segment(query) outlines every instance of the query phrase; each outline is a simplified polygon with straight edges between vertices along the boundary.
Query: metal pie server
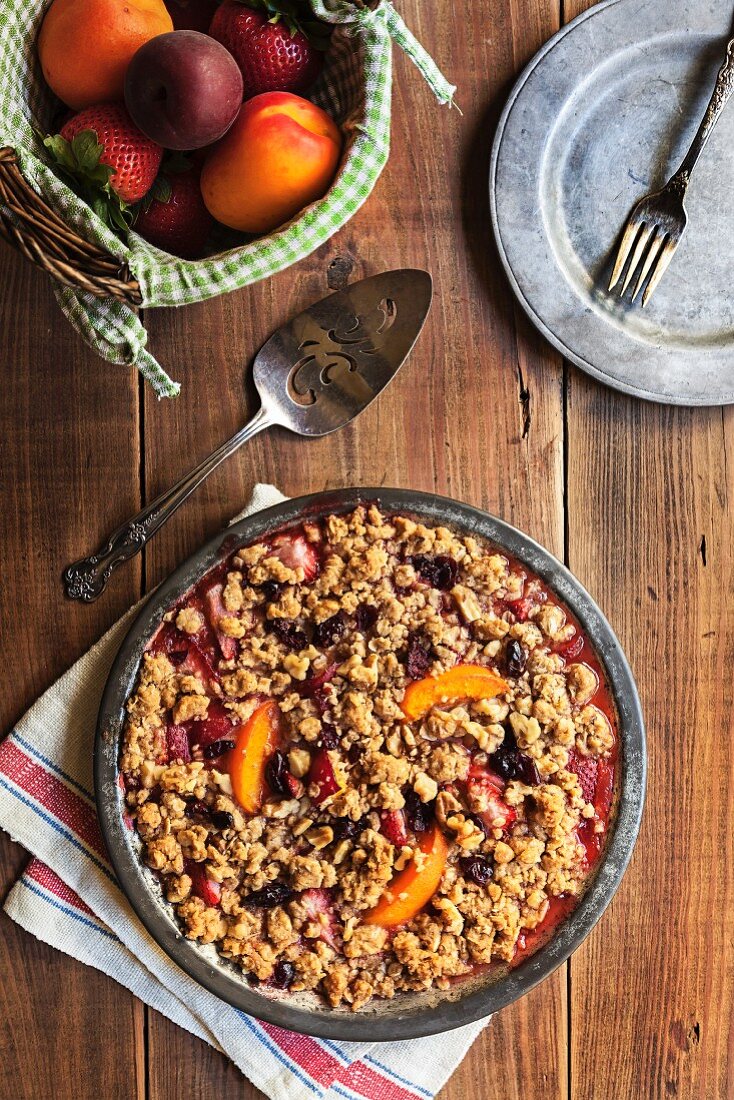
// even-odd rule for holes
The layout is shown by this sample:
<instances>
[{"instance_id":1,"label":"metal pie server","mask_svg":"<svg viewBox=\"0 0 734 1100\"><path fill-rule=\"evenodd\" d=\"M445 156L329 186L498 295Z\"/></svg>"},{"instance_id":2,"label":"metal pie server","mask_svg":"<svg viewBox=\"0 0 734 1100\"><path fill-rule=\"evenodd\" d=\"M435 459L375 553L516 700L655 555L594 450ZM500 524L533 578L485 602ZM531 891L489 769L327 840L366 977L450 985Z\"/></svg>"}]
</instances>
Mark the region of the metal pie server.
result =
<instances>
[{"instance_id":1,"label":"metal pie server","mask_svg":"<svg viewBox=\"0 0 734 1100\"><path fill-rule=\"evenodd\" d=\"M427 271L404 269L371 276L321 300L278 329L263 346L254 361L253 377L262 405L252 420L175 485L115 531L99 552L68 565L62 576L67 597L92 602L102 593L114 568L131 559L213 470L255 434L276 424L299 434L311 437L324 436L346 425L374 400L395 375L408 356L421 331L432 301L432 279Z\"/></svg>"}]
</instances>

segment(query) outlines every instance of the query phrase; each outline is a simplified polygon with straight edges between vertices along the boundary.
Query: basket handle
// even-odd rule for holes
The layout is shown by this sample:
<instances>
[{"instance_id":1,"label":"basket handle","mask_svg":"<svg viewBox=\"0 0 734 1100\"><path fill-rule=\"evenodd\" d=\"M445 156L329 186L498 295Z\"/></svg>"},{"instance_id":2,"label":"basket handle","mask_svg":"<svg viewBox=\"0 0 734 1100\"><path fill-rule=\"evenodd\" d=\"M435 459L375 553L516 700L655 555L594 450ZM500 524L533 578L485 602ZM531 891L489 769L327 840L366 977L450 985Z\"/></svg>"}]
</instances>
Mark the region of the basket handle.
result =
<instances>
[{"instance_id":1,"label":"basket handle","mask_svg":"<svg viewBox=\"0 0 734 1100\"><path fill-rule=\"evenodd\" d=\"M29 260L48 273L61 285L102 298L111 298L130 306L138 306L143 302L139 283L131 275L128 267L103 249L79 236L30 185L22 174L15 149L3 146L0 150L0 235L19 250Z\"/></svg>"},{"instance_id":2,"label":"basket handle","mask_svg":"<svg viewBox=\"0 0 734 1100\"><path fill-rule=\"evenodd\" d=\"M317 18L329 23L346 26L350 34L368 34L381 28L410 58L424 78L440 103L453 106L456 87L445 78L432 58L414 36L389 0L311 0L311 6Z\"/></svg>"}]
</instances>

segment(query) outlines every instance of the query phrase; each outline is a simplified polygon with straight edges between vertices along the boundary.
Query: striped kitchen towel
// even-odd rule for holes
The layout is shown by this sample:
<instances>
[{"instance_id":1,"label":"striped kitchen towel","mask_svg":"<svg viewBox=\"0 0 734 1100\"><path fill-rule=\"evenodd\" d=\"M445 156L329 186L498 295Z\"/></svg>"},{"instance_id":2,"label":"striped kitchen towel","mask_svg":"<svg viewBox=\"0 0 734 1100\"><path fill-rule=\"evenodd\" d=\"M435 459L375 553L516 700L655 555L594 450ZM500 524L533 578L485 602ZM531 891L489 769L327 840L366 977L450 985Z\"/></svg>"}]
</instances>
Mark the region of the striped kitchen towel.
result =
<instances>
[{"instance_id":1,"label":"striped kitchen towel","mask_svg":"<svg viewBox=\"0 0 734 1100\"><path fill-rule=\"evenodd\" d=\"M92 773L93 740L98 707L108 671L136 609L132 610L38 700L0 746L0 826L34 855L4 905L9 916L34 936L111 976L152 1007L224 1053L271 1100L345 1100L431 1100L466 1054L486 1020L437 1037L385 1044L333 1042L292 1033L257 1020L229 1006L199 986L167 957L144 930L119 888L107 856L96 817ZM284 498L271 486L257 486L243 516L275 503Z\"/></svg>"}]
</instances>

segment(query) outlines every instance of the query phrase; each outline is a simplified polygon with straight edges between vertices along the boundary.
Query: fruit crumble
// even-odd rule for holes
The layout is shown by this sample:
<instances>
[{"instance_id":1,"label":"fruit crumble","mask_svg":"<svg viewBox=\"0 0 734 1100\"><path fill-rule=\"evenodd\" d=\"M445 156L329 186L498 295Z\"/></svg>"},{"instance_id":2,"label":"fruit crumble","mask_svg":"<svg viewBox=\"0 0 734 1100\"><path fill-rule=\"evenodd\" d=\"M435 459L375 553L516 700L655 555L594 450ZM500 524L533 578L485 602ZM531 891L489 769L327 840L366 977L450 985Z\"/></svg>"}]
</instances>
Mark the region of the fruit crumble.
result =
<instances>
[{"instance_id":1,"label":"fruit crumble","mask_svg":"<svg viewBox=\"0 0 734 1100\"><path fill-rule=\"evenodd\" d=\"M128 813L141 838L145 862L157 873L187 938L211 944L263 989L318 992L330 1005L359 1009L373 998L391 998L401 991L441 988L490 964L511 964L524 956L576 902L602 847L613 794L617 746L615 714L597 658L579 626L540 580L499 550L476 539L365 506L345 515L333 515L236 550L169 610L144 655L134 693L128 701L121 767Z\"/></svg>"}]
</instances>

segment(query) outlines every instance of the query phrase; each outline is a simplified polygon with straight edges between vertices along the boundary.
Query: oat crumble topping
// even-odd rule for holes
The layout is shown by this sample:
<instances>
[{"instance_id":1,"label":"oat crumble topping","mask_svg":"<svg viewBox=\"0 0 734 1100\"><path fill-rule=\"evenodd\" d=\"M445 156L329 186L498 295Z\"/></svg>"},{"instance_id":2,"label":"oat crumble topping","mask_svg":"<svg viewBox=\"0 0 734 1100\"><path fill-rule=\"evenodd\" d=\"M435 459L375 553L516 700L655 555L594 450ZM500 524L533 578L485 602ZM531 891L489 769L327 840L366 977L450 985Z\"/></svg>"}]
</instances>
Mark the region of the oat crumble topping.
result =
<instances>
[{"instance_id":1,"label":"oat crumble topping","mask_svg":"<svg viewBox=\"0 0 734 1100\"><path fill-rule=\"evenodd\" d=\"M276 989L317 990L330 1005L359 1009L373 998L391 998L401 991L439 988L490 963L513 963L580 893L602 844L611 802L616 754L615 718L595 655L578 627L538 579L492 547L443 527L429 527L403 516L385 516L373 505L307 525L236 551L169 612L145 655L128 709L121 765L130 817L142 840L145 860L157 873L187 937L214 945L253 980Z\"/></svg>"}]
</instances>

